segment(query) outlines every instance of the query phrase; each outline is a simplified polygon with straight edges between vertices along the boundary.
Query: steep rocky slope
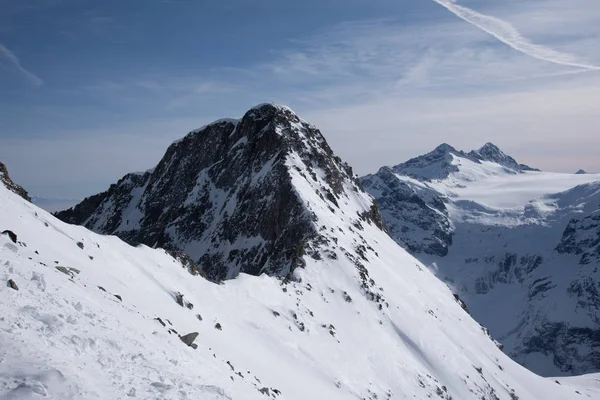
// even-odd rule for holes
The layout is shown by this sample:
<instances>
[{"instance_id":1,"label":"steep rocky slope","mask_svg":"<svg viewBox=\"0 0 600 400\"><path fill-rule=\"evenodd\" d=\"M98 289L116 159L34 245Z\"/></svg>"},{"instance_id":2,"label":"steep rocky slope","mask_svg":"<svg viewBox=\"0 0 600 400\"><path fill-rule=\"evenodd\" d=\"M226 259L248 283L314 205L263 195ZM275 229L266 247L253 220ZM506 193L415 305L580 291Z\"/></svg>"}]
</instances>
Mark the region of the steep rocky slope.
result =
<instances>
[{"instance_id":1,"label":"steep rocky slope","mask_svg":"<svg viewBox=\"0 0 600 400\"><path fill-rule=\"evenodd\" d=\"M358 228L363 223L381 224L375 207L371 209L350 168L334 155L318 129L301 119L288 108L271 104L264 104L251 109L239 120L220 120L193 132L170 146L165 155L155 168L143 174L128 174L104 192L86 199L76 207L56 214L63 221L83 225L98 233L113 234L132 244L144 244L183 252L191 256L212 280L220 280L234 277L240 272L258 275L265 272L271 275L286 276L302 262L302 254L309 253L319 256L318 244L328 240L315 221L311 203L299 196L299 188L305 187L314 192L332 212L343 213L348 202L358 201L361 205L348 216Z\"/></svg>"},{"instance_id":2,"label":"steep rocky slope","mask_svg":"<svg viewBox=\"0 0 600 400\"><path fill-rule=\"evenodd\" d=\"M371 199L353 185L355 180L345 177L336 196L339 208L318 189L325 185L326 170L313 166L314 178L293 155L288 160L290 179L294 192L311 219L313 233L298 261L298 267L284 277L252 276L243 273L218 285L196 274L195 267L183 257L175 259L162 249L129 246L116 237L97 235L84 228L63 223L0 185L0 229L11 229L19 238L0 235L0 276L5 284L0 290L0 400L47 399L124 399L128 398L171 399L397 399L557 400L600 397L600 383L596 375L578 379L545 379L531 373L508 358L453 297L450 290L388 236L368 213L374 207ZM304 228L304 220L291 218L284 222L287 229ZM247 207L248 220L255 220L262 208ZM258 167L249 180L265 177ZM245 255L233 252L231 265ZM216 220L220 209L210 208Z\"/></svg>"},{"instance_id":3,"label":"steep rocky slope","mask_svg":"<svg viewBox=\"0 0 600 400\"><path fill-rule=\"evenodd\" d=\"M493 336L505 345L505 350L516 360L540 374L549 375L576 374L600 370L600 297L598 212L600 205L600 175L582 175L543 173L517 163L490 143L481 149L466 153L443 144L433 152L392 168L384 167L376 174L362 178L363 186L380 202L382 215L396 241L429 266L465 300L473 316L490 329Z\"/></svg>"},{"instance_id":4,"label":"steep rocky slope","mask_svg":"<svg viewBox=\"0 0 600 400\"><path fill-rule=\"evenodd\" d=\"M8 171L5 165L0 161L0 183L13 192L17 194L26 200L31 202L31 199L28 194L26 190L12 181L12 180L9 176Z\"/></svg>"}]
</instances>

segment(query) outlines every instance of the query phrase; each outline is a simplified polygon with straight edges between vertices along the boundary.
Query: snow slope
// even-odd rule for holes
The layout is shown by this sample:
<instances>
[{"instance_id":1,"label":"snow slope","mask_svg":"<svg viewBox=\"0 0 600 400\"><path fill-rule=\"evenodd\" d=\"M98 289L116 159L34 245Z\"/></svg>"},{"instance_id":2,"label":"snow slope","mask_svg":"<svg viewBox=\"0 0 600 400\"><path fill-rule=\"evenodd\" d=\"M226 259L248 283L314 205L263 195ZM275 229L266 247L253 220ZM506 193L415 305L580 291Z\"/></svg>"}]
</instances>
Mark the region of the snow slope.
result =
<instances>
[{"instance_id":1,"label":"snow slope","mask_svg":"<svg viewBox=\"0 0 600 400\"><path fill-rule=\"evenodd\" d=\"M448 173L440 173L440 164L427 155L417 158L419 168L412 168L409 175L402 166L393 168L393 175L383 168L377 174L363 178L366 189L381 203L383 220L392 228L392 235L454 289L467 304L474 318L490 329L493 337L502 342L508 354L527 367L545 376L578 374L600 370L600 262L595 245L600 238L596 214L600 208L600 174L567 174L511 169L507 165L520 165L513 161L504 165L471 157L448 146L435 158L448 160L442 169ZM435 242L445 251L433 251L411 244L415 237L423 243ZM400 196L398 187L413 193L419 201ZM415 229L414 220L422 221Z\"/></svg>"},{"instance_id":2,"label":"snow slope","mask_svg":"<svg viewBox=\"0 0 600 400\"><path fill-rule=\"evenodd\" d=\"M305 256L306 267L295 270L295 281L245 274L219 285L192 274L162 250L140 246L135 249L113 236L100 236L81 227L66 224L0 186L0 229L12 229L19 237L15 245L7 235L0 235L0 273L4 283L11 278L20 290L0 287L0 399L268 399L523 399L560 399L599 398L600 384L597 377L551 380L534 375L508 358L454 300L449 289L373 224L364 223L362 232L349 224L350 216L331 212L313 190L302 194L321 225L336 231L337 245L318 258ZM197 350L187 346L169 328L182 335L198 331ZM348 198L347 211L369 200L368 196ZM177 305L176 293L182 293L193 309ZM368 243L359 261L354 250L365 239ZM304 177L296 174L297 188L303 188Z\"/></svg>"}]
</instances>

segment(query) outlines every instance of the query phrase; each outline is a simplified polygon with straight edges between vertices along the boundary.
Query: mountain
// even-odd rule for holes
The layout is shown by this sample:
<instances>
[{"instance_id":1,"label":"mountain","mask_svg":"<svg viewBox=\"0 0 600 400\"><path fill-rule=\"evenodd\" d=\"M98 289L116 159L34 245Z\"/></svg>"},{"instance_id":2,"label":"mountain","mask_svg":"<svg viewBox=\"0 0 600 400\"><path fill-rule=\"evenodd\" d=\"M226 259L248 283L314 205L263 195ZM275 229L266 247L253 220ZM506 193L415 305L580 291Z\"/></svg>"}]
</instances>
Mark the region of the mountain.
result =
<instances>
[{"instance_id":1,"label":"mountain","mask_svg":"<svg viewBox=\"0 0 600 400\"><path fill-rule=\"evenodd\" d=\"M526 165L517 163L515 159L501 151L497 146L489 142L477 150L470 151L469 155L473 158L494 163L505 167L514 171L540 171Z\"/></svg>"},{"instance_id":2,"label":"mountain","mask_svg":"<svg viewBox=\"0 0 600 400\"><path fill-rule=\"evenodd\" d=\"M579 169L575 174L581 175L582 174L587 174L587 172L585 170L581 169Z\"/></svg>"},{"instance_id":3,"label":"mountain","mask_svg":"<svg viewBox=\"0 0 600 400\"><path fill-rule=\"evenodd\" d=\"M31 202L31 199L25 189L18 185L13 182L8 173L7 167L0 161L0 183L9 190L17 194L26 200Z\"/></svg>"},{"instance_id":4,"label":"mountain","mask_svg":"<svg viewBox=\"0 0 600 400\"><path fill-rule=\"evenodd\" d=\"M270 123L284 126L297 118L288 108L264 105L249 115L268 112L268 119L233 142L254 143L261 130L266 136L259 142L264 146L279 144L281 150L266 158L259 144L252 145L256 155L251 169L238 180L216 168L192 170L191 158L177 160L175 155L223 152L218 165L234 166L245 152L222 148L227 122L189 136L169 150L166 165L159 164L157 170L197 175L191 181L206 182L202 176L213 174L210 181L232 186L208 187L210 192L196 196L216 199L239 182L260 193L275 188L270 180L279 177L292 186L293 195L305 214L288 213L279 232L310 232L292 271L254 276L241 272L237 277L218 284L204 278L189 258L143 245L132 247L116 237L96 234L83 227L66 224L0 185L0 228L11 230L18 238L0 234L0 263L6 284L0 291L0 399L114 399L137 398L186 399L468 399L489 400L594 398L600 396L600 376L552 379L537 376L509 359L483 328L465 312L464 304L421 263L395 243L376 220L376 205L355 183L347 168L320 142L320 151L312 146L321 136L302 122L297 122L298 132L287 132L284 141ZM246 204L234 189L229 216L241 206L258 231L266 217L264 203ZM332 194L340 208L320 190L330 188L337 173L340 190ZM224 221L220 208L209 206L205 221ZM243 251L231 252L228 263L236 267L247 257ZM118 201L114 187L110 198L88 200L88 204ZM146 183L160 188L162 179L174 179L164 175ZM258 235L245 241L274 244ZM283 166L289 175L274 173L274 165ZM292 147L288 144L295 137L307 139ZM233 232L246 233L249 223ZM131 209L122 211L133 220ZM136 178L126 178L132 187ZM279 191L267 195L277 199ZM308 228L303 214L310 216ZM180 190L171 186L174 196Z\"/></svg>"},{"instance_id":5,"label":"mountain","mask_svg":"<svg viewBox=\"0 0 600 400\"><path fill-rule=\"evenodd\" d=\"M409 183L399 179L392 168L382 167L377 174L367 176L361 179L363 186L371 195L377 199L382 217L391 235L396 242L413 254L433 254L445 257L452 242L453 229L448 213L445 196L417 181Z\"/></svg>"},{"instance_id":6,"label":"mountain","mask_svg":"<svg viewBox=\"0 0 600 400\"><path fill-rule=\"evenodd\" d=\"M241 272L258 275L264 272L276 276L288 276L301 262L303 253L320 257L319 243L331 241L326 225L314 225L316 207L324 207L331 212L345 215L349 223L361 231L363 223L381 226L379 214L359 187L350 167L335 156L318 129L301 119L287 107L270 104L263 104L249 110L240 120L220 120L192 132L169 147L165 155L155 168L143 174L128 174L104 192L86 199L78 205L56 215L65 222L83 225L98 233L116 235L131 244L142 244L183 252L193 258L210 278L217 281L234 277ZM302 198L298 193L311 192L311 198Z\"/></svg>"},{"instance_id":7,"label":"mountain","mask_svg":"<svg viewBox=\"0 0 600 400\"><path fill-rule=\"evenodd\" d=\"M600 175L578 175L540 172L520 164L493 145L488 144L480 149L466 153L444 144L428 154L391 168L383 167L377 173L361 179L365 189L378 200L383 218L394 240L427 265L465 301L474 318L490 329L491 335L505 345L505 351L521 364L542 375L566 375L600 371L600 275L598 215L600 207Z\"/></svg>"},{"instance_id":8,"label":"mountain","mask_svg":"<svg viewBox=\"0 0 600 400\"><path fill-rule=\"evenodd\" d=\"M438 180L448 178L451 174L455 174L461 171L459 167L462 159L467 163L484 165L492 165L496 167L494 173L510 173L515 174L527 171L537 171L537 170L525 165L517 163L513 158L505 154L494 144L488 143L479 149L467 153L458 150L445 143L436 148L431 152L421 156L411 159L392 168L395 173L412 177L422 181ZM480 171L489 173L490 172L483 166Z\"/></svg>"}]
</instances>

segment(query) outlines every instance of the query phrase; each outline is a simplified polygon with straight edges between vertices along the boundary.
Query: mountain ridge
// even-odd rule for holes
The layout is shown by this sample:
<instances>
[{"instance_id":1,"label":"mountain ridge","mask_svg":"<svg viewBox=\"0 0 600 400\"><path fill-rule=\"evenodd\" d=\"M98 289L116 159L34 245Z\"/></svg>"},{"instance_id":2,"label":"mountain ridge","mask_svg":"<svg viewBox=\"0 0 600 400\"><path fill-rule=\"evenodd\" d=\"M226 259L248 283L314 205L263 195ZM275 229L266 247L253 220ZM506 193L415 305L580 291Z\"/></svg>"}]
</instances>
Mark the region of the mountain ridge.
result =
<instances>
[{"instance_id":1,"label":"mountain ridge","mask_svg":"<svg viewBox=\"0 0 600 400\"><path fill-rule=\"evenodd\" d=\"M490 328L492 335L504 344L508 354L527 367L546 376L600 371L599 335L600 329L600 275L598 212L600 208L599 175L549 173L521 167L512 157L508 158L494 145L487 144L482 151L464 153L446 145L393 169L384 166L375 174L360 178L364 187L379 203L382 216L395 241L434 271L438 277L450 285L467 304L474 317ZM492 161L477 162L479 155Z\"/></svg>"},{"instance_id":2,"label":"mountain ridge","mask_svg":"<svg viewBox=\"0 0 600 400\"><path fill-rule=\"evenodd\" d=\"M31 197L30 199L28 192L24 188L17 184L13 182L8 173L7 166L0 161L0 183L6 187L13 192L17 194L26 200L31 202Z\"/></svg>"},{"instance_id":3,"label":"mountain ridge","mask_svg":"<svg viewBox=\"0 0 600 400\"><path fill-rule=\"evenodd\" d=\"M521 173L527 171L539 171L539 170L517 162L514 158L506 154L497 146L489 142L479 149L466 152L456 149L452 146L446 143L440 145L430 152L410 159L405 162L396 165L391 168L397 173L425 181L439 180L446 179L449 175L458 171L457 160L464 159L477 164L482 164L482 162L489 162L503 167L505 172L510 173Z\"/></svg>"},{"instance_id":4,"label":"mountain ridge","mask_svg":"<svg viewBox=\"0 0 600 400\"><path fill-rule=\"evenodd\" d=\"M334 154L318 129L300 118L288 107L271 104L262 104L248 110L240 120L222 119L193 131L171 145L155 168L142 174L128 174L104 192L88 198L73 208L56 214L60 219L70 223L81 224L99 233L114 234L133 244L142 243L152 247L162 247L188 254L200 264L210 278L218 281L236 276L239 272L287 276L299 265L301 253L317 253L318 243L328 240L314 223L314 213L299 187L308 187L328 204L330 212L344 213L339 204L354 201L356 224L373 223L383 229L378 211L359 186L351 168ZM250 208L260 212L249 213Z\"/></svg>"}]
</instances>

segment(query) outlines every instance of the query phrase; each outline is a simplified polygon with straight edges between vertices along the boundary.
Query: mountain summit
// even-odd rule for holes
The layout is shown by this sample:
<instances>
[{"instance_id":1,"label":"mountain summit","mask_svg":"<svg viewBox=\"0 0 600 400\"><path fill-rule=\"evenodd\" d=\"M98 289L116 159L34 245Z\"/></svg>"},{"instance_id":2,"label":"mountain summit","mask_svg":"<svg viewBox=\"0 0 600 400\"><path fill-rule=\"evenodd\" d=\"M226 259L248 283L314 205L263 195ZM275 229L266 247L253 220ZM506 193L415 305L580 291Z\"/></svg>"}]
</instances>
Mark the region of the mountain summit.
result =
<instances>
[{"instance_id":1,"label":"mountain summit","mask_svg":"<svg viewBox=\"0 0 600 400\"><path fill-rule=\"evenodd\" d=\"M84 225L95 232L115 235L132 244L142 244L187 253L210 278L217 281L234 277L241 272L256 275L263 273L286 277L302 262L301 256L307 253L317 256L319 244L329 240L317 223L316 210L324 208L328 214L342 216L359 229L363 223L374 224L383 229L378 211L367 194L362 191L350 167L335 156L318 129L300 118L288 107L271 104L262 104L251 109L239 120L220 120L194 131L172 144L156 167L142 174L128 174L104 192L86 199L78 205L56 215L65 222Z\"/></svg>"},{"instance_id":2,"label":"mountain summit","mask_svg":"<svg viewBox=\"0 0 600 400\"><path fill-rule=\"evenodd\" d=\"M523 164L519 164L516 160L502 151L499 147L492 143L489 142L480 148L469 153L469 156L479 160L492 162L516 171L540 171Z\"/></svg>"},{"instance_id":3,"label":"mountain summit","mask_svg":"<svg viewBox=\"0 0 600 400\"><path fill-rule=\"evenodd\" d=\"M482 174L503 172L513 174L520 173L526 171L540 171L523 164L519 164L514 158L506 154L495 145L489 142L480 148L467 153L456 149L450 145L445 143L441 144L432 151L428 153L411 159L393 167L395 173L412 177L424 181L440 180L445 179L452 174L460 172L461 165L470 164L480 165L486 162L492 163L497 166L496 171L488 171L490 168L482 168Z\"/></svg>"},{"instance_id":4,"label":"mountain summit","mask_svg":"<svg viewBox=\"0 0 600 400\"><path fill-rule=\"evenodd\" d=\"M600 209L600 174L564 174L535 171L529 167L518 163L493 144L488 143L479 149L465 154L444 143L433 151L392 168L383 167L377 173L362 178L363 187L378 201L381 214L394 240L421 261L435 270L440 278L447 282L468 305L472 315L489 329L493 336L504 344L505 351L521 364L538 373L548 376L567 375L600 371Z\"/></svg>"}]
</instances>

